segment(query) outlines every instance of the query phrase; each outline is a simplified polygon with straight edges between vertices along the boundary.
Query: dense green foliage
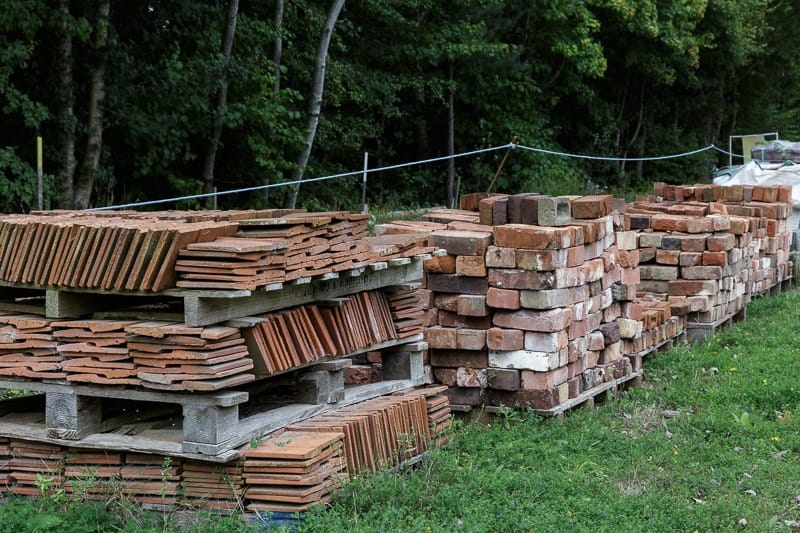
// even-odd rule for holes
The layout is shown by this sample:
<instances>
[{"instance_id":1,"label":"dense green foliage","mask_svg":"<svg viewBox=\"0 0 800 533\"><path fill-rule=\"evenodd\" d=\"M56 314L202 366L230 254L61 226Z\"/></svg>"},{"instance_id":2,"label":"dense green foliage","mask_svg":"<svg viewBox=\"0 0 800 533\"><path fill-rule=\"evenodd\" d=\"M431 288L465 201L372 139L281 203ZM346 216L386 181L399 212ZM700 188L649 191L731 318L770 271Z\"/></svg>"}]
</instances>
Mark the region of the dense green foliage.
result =
<instances>
[{"instance_id":1,"label":"dense green foliage","mask_svg":"<svg viewBox=\"0 0 800 533\"><path fill-rule=\"evenodd\" d=\"M499 1L363 0L346 3L332 33L320 122L305 177L359 170L368 151L372 168L447 155L451 136L454 153L507 144L515 135L527 146L614 157L636 157L677 153L713 144L727 148L728 135L778 130L784 139L798 135L798 35L792 24L798 0L673 0ZM36 207L35 136L40 132L45 141L45 206L107 205L201 193L202 167L218 112L225 117L213 178L220 192L288 181L304 142L315 54L329 3L285 0L280 28L275 25L275 0L241 3L230 64L220 54L228 2L205 0L112 1L107 18L100 8L105 0L6 0L0 13L0 118L0 211L24 211ZM703 180L728 158L714 152L659 162L598 162L516 151L504 168L497 188L503 191L577 192L603 186L625 193L655 180L686 182ZM386 206L443 204L448 198L448 170L444 162L371 175L367 203ZM300 190L299 205L311 208L358 208L361 179L353 177L306 185ZM459 191L486 190L504 152L496 151L455 160L454 178ZM219 197L220 207L280 206L288 191L283 187ZM79 176L91 176L88 197L71 197L64 187ZM216 94L222 78L228 82L227 105L218 110ZM164 204L164 208L201 207L203 201ZM277 66L273 44L280 35L283 49Z\"/></svg>"},{"instance_id":2,"label":"dense green foliage","mask_svg":"<svg viewBox=\"0 0 800 533\"><path fill-rule=\"evenodd\" d=\"M523 410L506 410L494 419L458 424L449 446L433 451L413 468L359 476L340 492L333 504L304 515L295 530L306 531L789 531L800 528L800 389L796 380L800 345L800 292L753 301L747 320L696 346L683 345L645 360L644 384L598 404L594 410L574 409L563 420L539 418ZM45 478L40 480L43 497L37 500L10 497L0 501L0 532L25 531L251 531L259 525L243 523L236 518L172 512L161 515L141 512L121 494L113 494L101 504L83 502L78 490L74 496L49 488Z\"/></svg>"}]
</instances>

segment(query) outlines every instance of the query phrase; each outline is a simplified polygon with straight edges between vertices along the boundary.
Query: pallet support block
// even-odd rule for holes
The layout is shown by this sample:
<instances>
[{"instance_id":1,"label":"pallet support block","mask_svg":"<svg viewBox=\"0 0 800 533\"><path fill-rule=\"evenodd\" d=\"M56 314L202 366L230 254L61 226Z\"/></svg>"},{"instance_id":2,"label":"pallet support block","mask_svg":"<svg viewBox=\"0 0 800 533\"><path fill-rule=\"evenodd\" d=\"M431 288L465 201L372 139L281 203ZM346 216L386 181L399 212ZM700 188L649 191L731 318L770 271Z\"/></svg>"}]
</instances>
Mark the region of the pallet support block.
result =
<instances>
[{"instance_id":1,"label":"pallet support block","mask_svg":"<svg viewBox=\"0 0 800 533\"><path fill-rule=\"evenodd\" d=\"M50 392L46 394L46 406L45 417L48 437L70 440L78 440L90 434L99 432L101 428L102 413L100 399L75 394Z\"/></svg>"},{"instance_id":2,"label":"pallet support block","mask_svg":"<svg viewBox=\"0 0 800 533\"><path fill-rule=\"evenodd\" d=\"M55 290L47 290L45 294L45 304L46 316L50 318L79 318L89 314L97 310L97 298L88 297L84 294Z\"/></svg>"},{"instance_id":3,"label":"pallet support block","mask_svg":"<svg viewBox=\"0 0 800 533\"><path fill-rule=\"evenodd\" d=\"M215 455L227 446L227 442L236 437L239 419L239 410L238 405L230 406L201 405L183 404L182 408L183 414L183 436L182 451L188 453L195 453L209 455Z\"/></svg>"},{"instance_id":4,"label":"pallet support block","mask_svg":"<svg viewBox=\"0 0 800 533\"><path fill-rule=\"evenodd\" d=\"M424 361L423 350L427 349L427 343L422 342L418 343L412 343L388 350L382 352L383 380L411 380L417 384L423 384L425 379Z\"/></svg>"},{"instance_id":5,"label":"pallet support block","mask_svg":"<svg viewBox=\"0 0 800 533\"><path fill-rule=\"evenodd\" d=\"M344 387L344 369L353 363L349 358L316 364L312 370L302 375L298 380L296 400L301 403L314 404L312 405L334 404L344 399L345 394Z\"/></svg>"}]
</instances>

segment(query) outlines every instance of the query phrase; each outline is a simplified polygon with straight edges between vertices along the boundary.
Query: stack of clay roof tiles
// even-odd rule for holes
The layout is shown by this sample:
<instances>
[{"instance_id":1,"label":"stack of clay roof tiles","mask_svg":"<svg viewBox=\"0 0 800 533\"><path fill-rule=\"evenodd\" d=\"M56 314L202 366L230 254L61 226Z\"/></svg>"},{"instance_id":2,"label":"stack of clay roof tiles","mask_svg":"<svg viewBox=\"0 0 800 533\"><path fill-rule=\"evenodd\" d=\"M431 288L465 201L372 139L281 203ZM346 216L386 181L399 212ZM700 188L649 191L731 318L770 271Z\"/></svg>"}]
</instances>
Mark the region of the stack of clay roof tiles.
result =
<instances>
[{"instance_id":1,"label":"stack of clay roof tiles","mask_svg":"<svg viewBox=\"0 0 800 533\"><path fill-rule=\"evenodd\" d=\"M141 504L150 504L161 505L178 503L180 492L189 492L182 481L185 477L181 459L168 457L162 458L154 455L131 453L125 453L123 463L120 467L119 484L123 494L132 501Z\"/></svg>"},{"instance_id":2,"label":"stack of clay roof tiles","mask_svg":"<svg viewBox=\"0 0 800 533\"><path fill-rule=\"evenodd\" d=\"M165 506L176 504L220 510L239 510L283 512L302 512L312 505L330 501L332 493L354 475L397 463L446 442L450 416L446 396L442 395L444 387L427 387L400 392L342 408L259 438L241 447L241 458L224 464L131 452L110 452L37 443L19 439L0 439L0 491L37 497L45 490L62 490L82 498L99 499L121 496L142 504ZM46 488L37 477L49 480Z\"/></svg>"},{"instance_id":3,"label":"stack of clay roof tiles","mask_svg":"<svg viewBox=\"0 0 800 533\"><path fill-rule=\"evenodd\" d=\"M326 304L321 303L309 304L255 317L259 322L243 331L256 366L255 372L259 377L272 375L306 365L324 357L335 357L398 338L388 300L381 290L360 292L345 298L340 298Z\"/></svg>"},{"instance_id":4,"label":"stack of clay roof tiles","mask_svg":"<svg viewBox=\"0 0 800 533\"><path fill-rule=\"evenodd\" d=\"M125 327L127 345L136 368L136 375L144 387L167 390L212 391L246 383L256 378L252 371L254 364L247 349L243 335L238 328L219 326L189 327L184 324L163 322L138 322Z\"/></svg>"},{"instance_id":5,"label":"stack of clay roof tiles","mask_svg":"<svg viewBox=\"0 0 800 533\"><path fill-rule=\"evenodd\" d=\"M37 479L41 477L48 480L47 490L55 492L63 487L63 470L62 466L64 450L61 446L45 443L40 443L17 439L10 439L11 454L8 463L7 477L8 481L8 490L13 494L25 496L41 496L43 487L37 483Z\"/></svg>"},{"instance_id":6,"label":"stack of clay roof tiles","mask_svg":"<svg viewBox=\"0 0 800 533\"><path fill-rule=\"evenodd\" d=\"M24 314L0 313L0 376L9 376L39 379L62 379L67 376L62 367L64 356L58 352L58 341L53 337L51 324L52 320L34 315Z\"/></svg>"}]
</instances>

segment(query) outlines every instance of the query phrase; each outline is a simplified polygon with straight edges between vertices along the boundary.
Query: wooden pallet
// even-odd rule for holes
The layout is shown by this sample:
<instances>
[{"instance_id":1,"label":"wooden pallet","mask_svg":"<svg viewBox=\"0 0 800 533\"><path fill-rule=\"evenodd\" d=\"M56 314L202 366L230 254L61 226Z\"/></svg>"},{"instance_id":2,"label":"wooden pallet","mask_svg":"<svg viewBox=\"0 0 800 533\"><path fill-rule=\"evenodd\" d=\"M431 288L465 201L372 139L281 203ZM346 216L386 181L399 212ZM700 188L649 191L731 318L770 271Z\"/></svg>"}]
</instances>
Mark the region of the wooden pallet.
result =
<instances>
[{"instance_id":1,"label":"wooden pallet","mask_svg":"<svg viewBox=\"0 0 800 533\"><path fill-rule=\"evenodd\" d=\"M704 341L709 337L716 335L721 330L734 324L742 321L746 319L746 314L747 308L745 307L733 315L724 317L712 323L706 323L688 322L686 328L687 341L693 344Z\"/></svg>"},{"instance_id":2,"label":"wooden pallet","mask_svg":"<svg viewBox=\"0 0 800 533\"><path fill-rule=\"evenodd\" d=\"M207 290L169 289L154 293L147 291L110 291L99 289L40 287L0 280L0 311L23 312L43 311L46 317L59 319L93 317L98 318L137 318L147 320L172 320L182 322L190 326L202 326L220 323L245 316L257 315L289 307L336 298L359 292L411 283L423 278L422 263L432 255L424 252L415 256L379 261L340 272L301 278L285 283L274 283L257 290Z\"/></svg>"},{"instance_id":3,"label":"wooden pallet","mask_svg":"<svg viewBox=\"0 0 800 533\"><path fill-rule=\"evenodd\" d=\"M238 456L237 448L251 439L335 408L360 402L385 394L421 385L424 381L423 352L426 343L403 340L382 347L384 359L384 382L345 387L343 369L349 359L324 362L306 369L296 376L296 397L281 396L278 402L245 417L240 416L240 408L252 400L257 400L258 388L254 388L253 396L247 391L226 391L207 393L181 393L70 384L65 381L35 381L16 379L0 379L0 388L44 393L44 405L40 407L30 400L5 403L7 413L0 417L0 436L12 437L92 448L129 450L144 453L159 453L190 458L211 458L222 463ZM109 419L104 417L112 403L117 400L130 402L128 414ZM159 427L137 422L170 413L173 417L169 426Z\"/></svg>"}]
</instances>

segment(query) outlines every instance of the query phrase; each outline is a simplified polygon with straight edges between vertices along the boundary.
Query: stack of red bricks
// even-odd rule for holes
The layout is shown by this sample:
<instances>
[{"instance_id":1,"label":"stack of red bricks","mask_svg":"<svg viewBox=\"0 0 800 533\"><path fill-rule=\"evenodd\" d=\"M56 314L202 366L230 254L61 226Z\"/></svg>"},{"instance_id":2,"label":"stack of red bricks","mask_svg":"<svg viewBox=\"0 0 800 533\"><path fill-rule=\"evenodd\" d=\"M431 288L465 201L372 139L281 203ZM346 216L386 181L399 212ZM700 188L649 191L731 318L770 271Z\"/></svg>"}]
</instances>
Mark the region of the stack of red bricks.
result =
<instances>
[{"instance_id":1,"label":"stack of red bricks","mask_svg":"<svg viewBox=\"0 0 800 533\"><path fill-rule=\"evenodd\" d=\"M792 212L791 185L750 186L746 185L722 186L707 185L679 186L672 187L662 184L656 184L656 193L666 201L683 199L684 202L708 202L710 211L749 219L751 229L753 246L756 250L753 263L752 294L757 295L766 292L773 286L791 277L791 264L789 260L789 253L791 242L790 216Z\"/></svg>"},{"instance_id":2,"label":"stack of red bricks","mask_svg":"<svg viewBox=\"0 0 800 533\"><path fill-rule=\"evenodd\" d=\"M627 209L626 223L630 229L639 230L640 275L642 280L638 288L639 292L666 295L676 312L688 312L688 320L693 323L710 324L725 320L744 310L752 294L758 294L790 275L788 219L791 209L789 202L734 201L730 203L713 201L715 192L719 198L742 198L743 187L727 188L712 186L672 187L659 184L655 191L673 199L668 201L659 196L640 199ZM775 198L789 194L783 186L769 189ZM757 198L764 198L761 187L750 187L751 196L758 190Z\"/></svg>"},{"instance_id":3,"label":"stack of red bricks","mask_svg":"<svg viewBox=\"0 0 800 533\"><path fill-rule=\"evenodd\" d=\"M533 194L464 197L453 222L432 233L433 243L448 252L425 263L426 281L434 307L426 333L435 380L450 386L449 394L453 404L530 405L537 409L551 409L609 379L631 373L623 348L623 339L641 336L640 309L633 301L639 277L635 233L621 230L622 219L614 210L612 196L556 197ZM448 214L440 209L429 220L445 224ZM466 219L469 212L477 217L477 224Z\"/></svg>"}]
</instances>

